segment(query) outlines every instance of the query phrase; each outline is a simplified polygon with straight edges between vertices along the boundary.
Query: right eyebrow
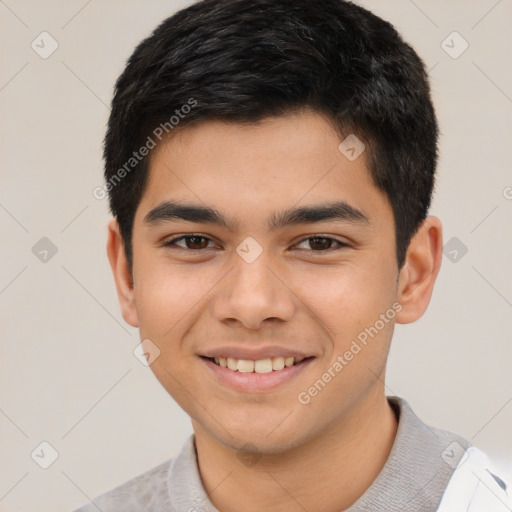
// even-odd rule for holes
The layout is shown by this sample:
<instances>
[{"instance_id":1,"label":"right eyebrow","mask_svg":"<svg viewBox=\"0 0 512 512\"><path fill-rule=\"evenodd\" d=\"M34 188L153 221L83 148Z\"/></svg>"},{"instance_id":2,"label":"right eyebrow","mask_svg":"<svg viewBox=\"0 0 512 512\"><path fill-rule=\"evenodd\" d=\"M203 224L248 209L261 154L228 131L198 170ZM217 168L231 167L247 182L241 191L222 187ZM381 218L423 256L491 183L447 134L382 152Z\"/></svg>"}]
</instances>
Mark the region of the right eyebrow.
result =
<instances>
[{"instance_id":1,"label":"right eyebrow","mask_svg":"<svg viewBox=\"0 0 512 512\"><path fill-rule=\"evenodd\" d=\"M177 219L197 223L207 223L220 225L230 231L234 231L238 223L228 221L220 212L213 208L204 206L179 203L174 201L164 201L150 211L144 218L144 223L149 224L156 224L167 221L171 221Z\"/></svg>"}]
</instances>

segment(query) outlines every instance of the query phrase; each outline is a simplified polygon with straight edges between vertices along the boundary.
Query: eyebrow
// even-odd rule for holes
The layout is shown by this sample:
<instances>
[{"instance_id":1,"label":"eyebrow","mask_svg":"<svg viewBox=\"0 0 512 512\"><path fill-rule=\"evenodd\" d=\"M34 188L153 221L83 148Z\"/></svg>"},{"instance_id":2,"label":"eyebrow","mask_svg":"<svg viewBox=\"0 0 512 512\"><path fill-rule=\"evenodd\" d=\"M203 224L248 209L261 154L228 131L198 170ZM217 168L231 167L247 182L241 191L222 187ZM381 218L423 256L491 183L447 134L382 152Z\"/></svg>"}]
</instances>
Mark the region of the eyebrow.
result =
<instances>
[{"instance_id":1,"label":"eyebrow","mask_svg":"<svg viewBox=\"0 0 512 512\"><path fill-rule=\"evenodd\" d=\"M370 223L369 219L363 212L343 201L325 204L304 206L273 213L269 216L268 229L272 231L292 225L317 223L323 221L340 221L352 223ZM164 201L150 211L144 218L144 224L154 225L175 220L180 220L197 223L203 223L219 225L230 231L236 231L239 222L227 218L215 208L172 201Z\"/></svg>"}]
</instances>

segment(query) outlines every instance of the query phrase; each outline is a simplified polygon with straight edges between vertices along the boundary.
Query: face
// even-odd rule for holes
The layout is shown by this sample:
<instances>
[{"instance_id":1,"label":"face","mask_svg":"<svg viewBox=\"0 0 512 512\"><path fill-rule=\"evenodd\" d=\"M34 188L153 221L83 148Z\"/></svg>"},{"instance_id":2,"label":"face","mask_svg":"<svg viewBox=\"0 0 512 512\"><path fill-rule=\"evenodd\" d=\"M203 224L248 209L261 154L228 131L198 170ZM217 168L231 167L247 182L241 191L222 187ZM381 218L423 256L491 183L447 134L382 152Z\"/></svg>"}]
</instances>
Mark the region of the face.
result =
<instances>
[{"instance_id":1,"label":"face","mask_svg":"<svg viewBox=\"0 0 512 512\"><path fill-rule=\"evenodd\" d=\"M238 448L249 442L263 452L274 453L304 444L348 418L358 405L383 393L382 379L393 328L400 306L393 214L388 198L372 182L364 152L352 162L339 150L340 138L326 119L316 113L304 113L268 119L256 125L244 126L216 121L188 127L152 151L148 184L136 212L133 233L133 286L122 300L125 320L140 328L141 340L151 339L148 352L158 355L150 366L161 384L193 419L194 426L227 446Z\"/></svg>"}]
</instances>

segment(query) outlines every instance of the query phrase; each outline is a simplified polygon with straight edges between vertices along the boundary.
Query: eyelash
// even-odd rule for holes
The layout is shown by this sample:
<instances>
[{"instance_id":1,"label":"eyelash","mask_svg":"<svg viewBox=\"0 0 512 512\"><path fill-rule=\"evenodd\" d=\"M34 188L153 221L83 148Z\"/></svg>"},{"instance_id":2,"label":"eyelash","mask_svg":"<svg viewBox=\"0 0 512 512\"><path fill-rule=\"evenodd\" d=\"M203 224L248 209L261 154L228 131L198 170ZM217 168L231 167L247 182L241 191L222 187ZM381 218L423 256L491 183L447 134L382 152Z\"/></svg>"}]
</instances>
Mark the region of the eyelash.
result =
<instances>
[{"instance_id":1,"label":"eyelash","mask_svg":"<svg viewBox=\"0 0 512 512\"><path fill-rule=\"evenodd\" d=\"M164 243L164 247L170 248L174 250L183 251L191 253L197 253L206 251L209 248L199 249L192 249L180 247L179 246L171 247L179 241L192 238L200 238L212 241L210 238L198 233L198 234L193 233L186 235L181 235ZM296 245L298 245L306 241L316 239L328 240L337 243L339 247L335 248L331 247L325 250L309 250L309 252L320 253L325 253L343 249L349 247L349 244L331 237L321 235L317 235L309 236L299 241ZM306 249L298 249L301 250L308 250Z\"/></svg>"}]
</instances>

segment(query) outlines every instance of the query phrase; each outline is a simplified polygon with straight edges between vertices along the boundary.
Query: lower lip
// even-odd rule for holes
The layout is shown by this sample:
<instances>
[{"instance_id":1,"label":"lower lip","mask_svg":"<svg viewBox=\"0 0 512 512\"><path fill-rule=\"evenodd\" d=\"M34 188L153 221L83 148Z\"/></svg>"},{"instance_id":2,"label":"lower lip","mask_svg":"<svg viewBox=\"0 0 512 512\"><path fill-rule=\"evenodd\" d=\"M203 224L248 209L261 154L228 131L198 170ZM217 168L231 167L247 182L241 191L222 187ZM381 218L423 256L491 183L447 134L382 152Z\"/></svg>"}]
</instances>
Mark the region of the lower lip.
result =
<instances>
[{"instance_id":1,"label":"lower lip","mask_svg":"<svg viewBox=\"0 0 512 512\"><path fill-rule=\"evenodd\" d=\"M242 372L234 371L216 364L208 359L201 357L206 366L221 383L236 390L244 392L259 392L273 390L292 379L305 370L308 365L313 361L313 357L307 358L300 362L292 366L283 368L283 369L266 373L246 372Z\"/></svg>"}]
</instances>

